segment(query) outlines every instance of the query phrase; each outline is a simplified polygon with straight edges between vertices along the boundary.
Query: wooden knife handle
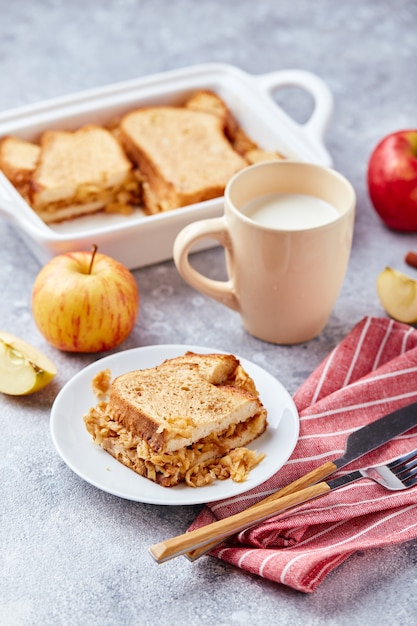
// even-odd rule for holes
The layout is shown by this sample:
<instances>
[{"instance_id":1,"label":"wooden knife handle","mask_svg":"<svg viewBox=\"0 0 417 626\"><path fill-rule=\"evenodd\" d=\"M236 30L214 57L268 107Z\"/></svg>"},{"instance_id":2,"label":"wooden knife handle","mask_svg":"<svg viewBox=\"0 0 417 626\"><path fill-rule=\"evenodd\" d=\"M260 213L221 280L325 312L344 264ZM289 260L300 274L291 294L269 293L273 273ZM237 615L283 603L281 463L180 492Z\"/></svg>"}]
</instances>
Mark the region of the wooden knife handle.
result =
<instances>
[{"instance_id":1,"label":"wooden knife handle","mask_svg":"<svg viewBox=\"0 0 417 626\"><path fill-rule=\"evenodd\" d=\"M313 470L267 497L259 502L251 506L248 510L249 510L267 502L269 502L293 493L316 483L322 480L331 474L338 468L334 463L330 461ZM189 560L194 561L201 556L205 554L218 545L220 541L214 541L202 547L188 552L186 555ZM222 541L226 538L225 536Z\"/></svg>"},{"instance_id":2,"label":"wooden knife handle","mask_svg":"<svg viewBox=\"0 0 417 626\"><path fill-rule=\"evenodd\" d=\"M213 541L219 541L230 535L257 524L281 512L307 501L325 494L329 492L330 488L326 482L322 482L280 498L261 503L244 511L195 530L154 545L150 547L150 553L159 564L180 555L190 550L204 546Z\"/></svg>"}]
</instances>

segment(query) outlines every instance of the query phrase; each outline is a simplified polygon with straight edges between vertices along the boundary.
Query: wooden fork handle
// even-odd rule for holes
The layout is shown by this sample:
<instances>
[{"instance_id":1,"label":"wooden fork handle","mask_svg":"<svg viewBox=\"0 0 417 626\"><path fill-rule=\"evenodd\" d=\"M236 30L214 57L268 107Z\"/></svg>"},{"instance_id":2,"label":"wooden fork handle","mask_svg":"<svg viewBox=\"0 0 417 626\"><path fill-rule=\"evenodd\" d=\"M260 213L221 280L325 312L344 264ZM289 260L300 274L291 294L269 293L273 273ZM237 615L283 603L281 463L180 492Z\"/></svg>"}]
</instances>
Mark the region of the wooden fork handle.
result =
<instances>
[{"instance_id":1,"label":"wooden fork handle","mask_svg":"<svg viewBox=\"0 0 417 626\"><path fill-rule=\"evenodd\" d=\"M326 482L321 482L307 488L277 499L263 503L245 510L239 513L195 530L154 545L150 547L150 553L158 563L162 563L177 556L181 555L190 550L204 546L214 540L218 541L239 531L248 528L292 507L325 494L329 492L330 488Z\"/></svg>"},{"instance_id":2,"label":"wooden fork handle","mask_svg":"<svg viewBox=\"0 0 417 626\"><path fill-rule=\"evenodd\" d=\"M251 506L248 510L250 510L258 506L267 502L273 501L317 483L336 471L337 467L333 462L326 462L326 463L308 473L284 487L257 503ZM219 541L214 541L200 548L187 552L186 556L190 561L194 561L211 550L219 544ZM226 538L225 536L222 541Z\"/></svg>"}]
</instances>

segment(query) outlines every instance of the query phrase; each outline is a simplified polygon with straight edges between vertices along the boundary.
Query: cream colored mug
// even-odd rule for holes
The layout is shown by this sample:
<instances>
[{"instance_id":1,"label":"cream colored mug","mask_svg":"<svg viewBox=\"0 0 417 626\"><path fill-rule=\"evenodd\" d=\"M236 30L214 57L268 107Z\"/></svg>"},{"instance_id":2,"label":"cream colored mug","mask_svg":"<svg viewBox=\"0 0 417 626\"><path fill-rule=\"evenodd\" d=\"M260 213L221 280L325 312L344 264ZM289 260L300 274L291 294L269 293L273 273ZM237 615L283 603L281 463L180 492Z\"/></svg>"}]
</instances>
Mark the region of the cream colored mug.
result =
<instances>
[{"instance_id":1,"label":"cream colored mug","mask_svg":"<svg viewBox=\"0 0 417 626\"><path fill-rule=\"evenodd\" d=\"M314 164L292 161L268 161L248 167L234 175L226 187L223 217L202 220L189 224L177 236L174 245L174 260L181 277L195 289L240 313L243 325L249 333L262 340L278 344L293 344L307 341L320 334L328 320L341 289L349 261L353 233L356 196L351 183L335 170ZM215 239L225 248L228 281L214 280L199 273L190 263L189 256L194 243L205 238Z\"/></svg>"}]
</instances>

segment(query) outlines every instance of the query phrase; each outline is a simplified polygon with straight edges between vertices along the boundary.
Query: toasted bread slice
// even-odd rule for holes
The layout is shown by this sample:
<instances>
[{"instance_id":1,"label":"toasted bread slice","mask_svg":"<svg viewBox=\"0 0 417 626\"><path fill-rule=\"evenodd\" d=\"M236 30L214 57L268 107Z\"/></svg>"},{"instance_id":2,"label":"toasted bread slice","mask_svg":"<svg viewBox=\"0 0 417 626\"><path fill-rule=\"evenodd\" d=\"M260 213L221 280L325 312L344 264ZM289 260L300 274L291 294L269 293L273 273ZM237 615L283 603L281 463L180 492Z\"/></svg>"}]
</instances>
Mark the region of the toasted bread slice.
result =
<instances>
[{"instance_id":1,"label":"toasted bread slice","mask_svg":"<svg viewBox=\"0 0 417 626\"><path fill-rule=\"evenodd\" d=\"M221 196L228 181L232 175L247 165L247 161L235 151L225 135L221 118L210 113L179 107L165 107L161 106L136 110L123 117L120 126L120 136L127 152L144 176L145 180L143 187L146 212L153 214L169 210Z\"/></svg>"},{"instance_id":2,"label":"toasted bread slice","mask_svg":"<svg viewBox=\"0 0 417 626\"><path fill-rule=\"evenodd\" d=\"M200 466L224 457L236 448L245 446L265 431L267 424L267 413L258 396L254 383L234 356L220 354L200 355L188 352L184 356L168 360L156 367L127 373L117 377L111 384L108 402L101 402L84 417L86 426L95 441L116 458L140 474L165 486L174 486L193 473L198 485L208 481ZM255 389L255 395L243 387L241 380L251 380L248 389Z\"/></svg>"},{"instance_id":3,"label":"toasted bread slice","mask_svg":"<svg viewBox=\"0 0 417 626\"><path fill-rule=\"evenodd\" d=\"M203 111L215 115L221 119L225 132L232 145L233 149L242 156L246 158L246 153L251 150L257 150L258 146L245 132L231 112L224 101L215 93L207 90L199 90L192 95L185 103L185 107L194 110Z\"/></svg>"},{"instance_id":4,"label":"toasted bread slice","mask_svg":"<svg viewBox=\"0 0 417 626\"><path fill-rule=\"evenodd\" d=\"M33 173L37 165L40 154L40 147L36 144L12 136L8 136L3 139L0 144L0 169L26 200L30 198L31 178Z\"/></svg>"},{"instance_id":5,"label":"toasted bread slice","mask_svg":"<svg viewBox=\"0 0 417 626\"><path fill-rule=\"evenodd\" d=\"M238 125L236 120L224 101L214 92L207 90L198 90L192 94L190 98L185 102L184 106L188 109L208 113L219 117L227 137L232 141L238 129Z\"/></svg>"},{"instance_id":6,"label":"toasted bread slice","mask_svg":"<svg viewBox=\"0 0 417 626\"><path fill-rule=\"evenodd\" d=\"M185 103L185 107L193 110L202 111L215 115L221 119L225 132L235 151L245 158L250 165L258 162L267 160L284 159L283 155L276 151L268 151L260 148L256 142L248 136L224 102L216 93L206 90L197 90Z\"/></svg>"},{"instance_id":7,"label":"toasted bread slice","mask_svg":"<svg viewBox=\"0 0 417 626\"><path fill-rule=\"evenodd\" d=\"M250 164L254 164L265 161L276 160L283 160L285 159L284 155L277 151L271 151L260 149L250 149L245 153L245 157Z\"/></svg>"},{"instance_id":8,"label":"toasted bread slice","mask_svg":"<svg viewBox=\"0 0 417 626\"><path fill-rule=\"evenodd\" d=\"M217 478L222 479L231 478L237 482L243 482L250 472L266 455L245 447L264 432L266 425L265 415L261 412L245 422L230 427L223 433L204 438L191 445L172 452L156 452L140 437L133 434L121 424L112 420L104 404L101 403L86 416L86 426L96 443L120 462L140 475L165 487L172 487L182 482L193 487L203 486L212 482Z\"/></svg>"},{"instance_id":9,"label":"toasted bread slice","mask_svg":"<svg viewBox=\"0 0 417 626\"><path fill-rule=\"evenodd\" d=\"M111 388L109 405L113 418L125 426L129 431L142 437L155 452L165 451L172 452L189 445L211 434L219 434L233 424L245 421L260 411L261 405L259 399L246 391L229 385L224 386L211 384L202 375L196 363L171 364L167 362L157 368L129 373L115 379Z\"/></svg>"},{"instance_id":10,"label":"toasted bread slice","mask_svg":"<svg viewBox=\"0 0 417 626\"><path fill-rule=\"evenodd\" d=\"M32 176L33 193L31 199L31 205L44 221L48 223L83 215L105 209L111 211L126 210L138 201L139 191L139 182L134 177L132 164L126 156L122 148L111 132L101 127L90 125L73 132L63 131L45 131L41 138L41 151L38 165Z\"/></svg>"},{"instance_id":11,"label":"toasted bread slice","mask_svg":"<svg viewBox=\"0 0 417 626\"><path fill-rule=\"evenodd\" d=\"M241 388L255 396L258 396L258 392L252 379L243 368L238 360L234 355L228 354L198 354L188 351L183 355L170 360L171 364L195 363L198 365L200 374L209 382L215 385L228 385Z\"/></svg>"},{"instance_id":12,"label":"toasted bread slice","mask_svg":"<svg viewBox=\"0 0 417 626\"><path fill-rule=\"evenodd\" d=\"M239 361L234 355L218 353L200 354L188 351L183 355L169 359L168 363L172 366L182 366L185 364L197 364L200 375L208 382L215 385L223 384L234 376L236 370L239 365Z\"/></svg>"}]
</instances>

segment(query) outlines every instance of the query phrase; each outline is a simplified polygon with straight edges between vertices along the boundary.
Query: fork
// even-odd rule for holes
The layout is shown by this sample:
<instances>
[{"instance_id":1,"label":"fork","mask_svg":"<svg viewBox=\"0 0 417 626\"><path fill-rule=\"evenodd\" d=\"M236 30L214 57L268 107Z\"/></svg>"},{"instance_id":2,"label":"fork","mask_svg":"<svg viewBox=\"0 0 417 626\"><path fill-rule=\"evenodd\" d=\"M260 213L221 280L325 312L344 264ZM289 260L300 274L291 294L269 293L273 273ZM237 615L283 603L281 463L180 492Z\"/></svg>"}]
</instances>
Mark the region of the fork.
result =
<instances>
[{"instance_id":1,"label":"fork","mask_svg":"<svg viewBox=\"0 0 417 626\"><path fill-rule=\"evenodd\" d=\"M245 530L298 505L319 497L354 482L365 478L370 479L390 491L403 490L417 485L417 450L402 456L385 465L376 466L354 471L326 482L324 481L281 498L260 504L229 517L184 534L153 545L149 549L151 555L158 563L162 563L190 551L224 539L234 534Z\"/></svg>"}]
</instances>

